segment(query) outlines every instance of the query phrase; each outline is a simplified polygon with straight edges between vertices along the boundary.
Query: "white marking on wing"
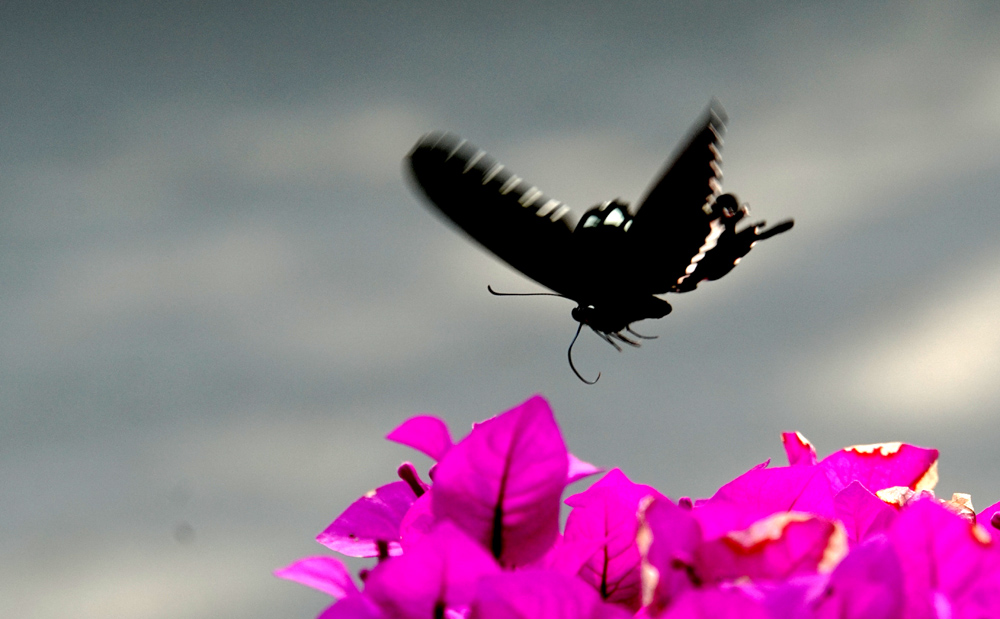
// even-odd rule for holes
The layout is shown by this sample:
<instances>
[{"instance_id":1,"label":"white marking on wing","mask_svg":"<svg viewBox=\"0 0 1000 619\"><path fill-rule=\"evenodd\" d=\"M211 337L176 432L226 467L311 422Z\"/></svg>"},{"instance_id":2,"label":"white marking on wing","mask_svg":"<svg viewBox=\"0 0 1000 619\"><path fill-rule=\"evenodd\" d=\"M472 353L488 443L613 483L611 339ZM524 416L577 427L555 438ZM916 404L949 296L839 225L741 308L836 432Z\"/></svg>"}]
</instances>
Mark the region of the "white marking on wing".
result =
<instances>
[{"instance_id":1,"label":"white marking on wing","mask_svg":"<svg viewBox=\"0 0 1000 619\"><path fill-rule=\"evenodd\" d=\"M474 157L470 159L463 170L463 174L468 173L482 157L486 155L485 151L479 150Z\"/></svg>"},{"instance_id":2,"label":"white marking on wing","mask_svg":"<svg viewBox=\"0 0 1000 619\"><path fill-rule=\"evenodd\" d=\"M537 199L544 194L537 187L533 186L526 191L519 200L519 203L524 207L530 207Z\"/></svg>"},{"instance_id":3,"label":"white marking on wing","mask_svg":"<svg viewBox=\"0 0 1000 619\"><path fill-rule=\"evenodd\" d=\"M616 208L607 215L604 220L604 225L619 226L624 222L624 216L620 209Z\"/></svg>"},{"instance_id":4,"label":"white marking on wing","mask_svg":"<svg viewBox=\"0 0 1000 619\"><path fill-rule=\"evenodd\" d=\"M554 222L559 220L571 210L569 206L563 205L556 209L553 213L549 218Z\"/></svg>"},{"instance_id":5,"label":"white marking on wing","mask_svg":"<svg viewBox=\"0 0 1000 619\"><path fill-rule=\"evenodd\" d=\"M551 199L544 203L543 205L536 213L537 216L542 217L546 216L560 205L560 202L557 200Z\"/></svg>"},{"instance_id":6,"label":"white marking on wing","mask_svg":"<svg viewBox=\"0 0 1000 619\"><path fill-rule=\"evenodd\" d=\"M504 167L502 164L497 163L487 171L482 181L482 184L485 185L495 177Z\"/></svg>"},{"instance_id":7,"label":"white marking on wing","mask_svg":"<svg viewBox=\"0 0 1000 619\"><path fill-rule=\"evenodd\" d=\"M448 155L446 158L446 161L451 159L458 151L458 150L468 142L463 138Z\"/></svg>"},{"instance_id":8,"label":"white marking on wing","mask_svg":"<svg viewBox=\"0 0 1000 619\"><path fill-rule=\"evenodd\" d=\"M509 193L516 186L521 183L523 179L513 174L500 188L500 194L505 195Z\"/></svg>"},{"instance_id":9,"label":"white marking on wing","mask_svg":"<svg viewBox=\"0 0 1000 619\"><path fill-rule=\"evenodd\" d=\"M685 270L685 275L677 280L677 284L681 283L695 272L698 263L705 258L706 254L717 245L718 239L724 231L725 227L718 218L711 221L709 234L706 237L704 242L696 255L692 257L691 261Z\"/></svg>"}]
</instances>

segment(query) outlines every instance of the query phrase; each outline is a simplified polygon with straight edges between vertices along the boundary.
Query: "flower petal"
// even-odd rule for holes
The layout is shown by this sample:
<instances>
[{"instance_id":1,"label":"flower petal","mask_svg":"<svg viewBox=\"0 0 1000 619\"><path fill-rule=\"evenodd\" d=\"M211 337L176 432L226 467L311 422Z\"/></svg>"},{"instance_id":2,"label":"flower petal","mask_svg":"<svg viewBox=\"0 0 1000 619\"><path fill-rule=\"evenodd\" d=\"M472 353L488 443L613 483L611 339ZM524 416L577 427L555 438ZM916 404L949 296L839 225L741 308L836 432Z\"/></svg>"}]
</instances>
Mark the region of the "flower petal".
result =
<instances>
[{"instance_id":1,"label":"flower petal","mask_svg":"<svg viewBox=\"0 0 1000 619\"><path fill-rule=\"evenodd\" d=\"M567 476L566 485L569 485L579 480L600 472L604 469L582 460L571 453L568 453L568 465L569 467Z\"/></svg>"},{"instance_id":2,"label":"flower petal","mask_svg":"<svg viewBox=\"0 0 1000 619\"><path fill-rule=\"evenodd\" d=\"M555 572L525 570L514 572L507 572L486 578L481 581L471 608L470 619L628 619L631 614L617 607L604 603L595 591L578 579Z\"/></svg>"},{"instance_id":3,"label":"flower petal","mask_svg":"<svg viewBox=\"0 0 1000 619\"><path fill-rule=\"evenodd\" d=\"M591 539L585 538L576 540L568 543L563 536L559 536L556 541L546 554L536 561L523 567L530 569L555 571L570 576L576 576L590 557L602 547L605 539Z\"/></svg>"},{"instance_id":4,"label":"flower petal","mask_svg":"<svg viewBox=\"0 0 1000 619\"><path fill-rule=\"evenodd\" d=\"M382 562L371 571L367 579L364 595L372 600L386 615L395 619L431 619L447 608L467 606L472 600L477 582L484 576L500 572L500 568L491 555L450 522L442 522L430 533L422 538L403 555Z\"/></svg>"},{"instance_id":5,"label":"flower petal","mask_svg":"<svg viewBox=\"0 0 1000 619\"><path fill-rule=\"evenodd\" d=\"M818 464L825 470L831 485L831 491L835 494L854 481L858 481L872 492L895 486L904 486L914 490L932 490L937 481L937 469L938 451L901 443L885 443L847 447L831 454Z\"/></svg>"},{"instance_id":6,"label":"flower petal","mask_svg":"<svg viewBox=\"0 0 1000 619\"><path fill-rule=\"evenodd\" d=\"M640 509L641 528L637 540L644 564L642 575L643 598L657 607L664 607L683 592L701 583L701 579L695 572L695 551L702 541L700 525L689 510L682 508L665 498L657 498L648 503L644 502Z\"/></svg>"},{"instance_id":7,"label":"flower petal","mask_svg":"<svg viewBox=\"0 0 1000 619\"><path fill-rule=\"evenodd\" d=\"M746 530L732 532L721 538L707 541L698 547L695 556L695 572L706 582L721 582L747 578L754 580L779 580L798 575L830 572L847 553L846 535L836 523L813 515L793 512L775 513L755 523Z\"/></svg>"},{"instance_id":8,"label":"flower petal","mask_svg":"<svg viewBox=\"0 0 1000 619\"><path fill-rule=\"evenodd\" d=\"M353 595L346 598L329 607L318 616L317 619L381 619L385 617L377 607L366 597L362 595Z\"/></svg>"},{"instance_id":9,"label":"flower petal","mask_svg":"<svg viewBox=\"0 0 1000 619\"><path fill-rule=\"evenodd\" d=\"M761 603L748 596L737 588L707 588L687 591L669 610L665 615L660 615L664 619L772 619Z\"/></svg>"},{"instance_id":10,"label":"flower petal","mask_svg":"<svg viewBox=\"0 0 1000 619\"><path fill-rule=\"evenodd\" d=\"M452 440L446 424L437 417L424 415L411 418L404 422L386 436L387 439L413 448L427 455L436 461L440 461L452 446Z\"/></svg>"},{"instance_id":11,"label":"flower petal","mask_svg":"<svg viewBox=\"0 0 1000 619\"><path fill-rule=\"evenodd\" d=\"M389 555L400 554L400 525L405 515L417 497L408 484L402 481L398 481L379 487L360 498L350 506L317 537L317 541L331 549L352 557L372 557L380 555L379 546L383 545L387 547Z\"/></svg>"},{"instance_id":12,"label":"flower petal","mask_svg":"<svg viewBox=\"0 0 1000 619\"><path fill-rule=\"evenodd\" d=\"M606 601L623 605L634 612L641 606L642 591L641 582L641 558L636 540L639 523L638 516L640 501L647 497L667 499L652 487L633 483L618 469L614 469L586 491L568 498L565 503L574 507L567 520L565 531L565 542L571 543L589 540L596 543L595 551L582 566L579 576L601 594Z\"/></svg>"},{"instance_id":13,"label":"flower petal","mask_svg":"<svg viewBox=\"0 0 1000 619\"><path fill-rule=\"evenodd\" d=\"M451 520L477 540L505 565L525 565L539 558L550 548L558 533L559 499L565 486L569 467L567 451L551 410L543 398L535 396L523 404L499 416L476 425L468 436L453 447L437 467L431 493L434 518Z\"/></svg>"},{"instance_id":14,"label":"flower petal","mask_svg":"<svg viewBox=\"0 0 1000 619\"><path fill-rule=\"evenodd\" d=\"M435 522L432 511L430 493L426 493L413 503L403 518L400 527L400 543L404 552L413 546L424 536L433 530Z\"/></svg>"},{"instance_id":15,"label":"flower petal","mask_svg":"<svg viewBox=\"0 0 1000 619\"><path fill-rule=\"evenodd\" d=\"M939 609L948 609L952 617L1000 617L1000 552L991 538L976 525L947 510L931 498L912 502L898 516L887 534L900 560L904 575L906 608L905 617L919 619L941 616Z\"/></svg>"},{"instance_id":16,"label":"flower petal","mask_svg":"<svg viewBox=\"0 0 1000 619\"><path fill-rule=\"evenodd\" d=\"M812 513L831 520L834 516L833 497L827 480L820 467L802 466L762 468L756 467L724 486L710 499L699 501L692 512L700 523L706 539L718 538L731 531L743 530L762 518L778 512L796 511Z\"/></svg>"},{"instance_id":17,"label":"flower petal","mask_svg":"<svg viewBox=\"0 0 1000 619\"><path fill-rule=\"evenodd\" d=\"M781 436L788 460L790 465L794 466L799 465L815 465L817 462L817 455L814 446L803 435L798 432L784 432Z\"/></svg>"},{"instance_id":18,"label":"flower petal","mask_svg":"<svg viewBox=\"0 0 1000 619\"><path fill-rule=\"evenodd\" d=\"M857 547L840 563L831 576L825 594L819 601L816 611L816 619L902 619L904 606L903 573L899 558L885 536L877 536Z\"/></svg>"},{"instance_id":19,"label":"flower petal","mask_svg":"<svg viewBox=\"0 0 1000 619\"><path fill-rule=\"evenodd\" d=\"M857 481L853 481L834 497L834 507L836 515L845 528L850 543L862 542L871 535L885 531L896 517L896 511Z\"/></svg>"},{"instance_id":20,"label":"flower petal","mask_svg":"<svg viewBox=\"0 0 1000 619\"><path fill-rule=\"evenodd\" d=\"M352 594L356 594L358 590L347 567L338 558L327 556L315 556L301 559L286 567L275 571L275 575L281 578L302 584L328 594L336 599L340 599Z\"/></svg>"},{"instance_id":21,"label":"flower petal","mask_svg":"<svg viewBox=\"0 0 1000 619\"><path fill-rule=\"evenodd\" d=\"M1000 514L1000 501L986 508L976 516L976 522L986 531L990 534L995 543L1000 543Z\"/></svg>"}]
</instances>

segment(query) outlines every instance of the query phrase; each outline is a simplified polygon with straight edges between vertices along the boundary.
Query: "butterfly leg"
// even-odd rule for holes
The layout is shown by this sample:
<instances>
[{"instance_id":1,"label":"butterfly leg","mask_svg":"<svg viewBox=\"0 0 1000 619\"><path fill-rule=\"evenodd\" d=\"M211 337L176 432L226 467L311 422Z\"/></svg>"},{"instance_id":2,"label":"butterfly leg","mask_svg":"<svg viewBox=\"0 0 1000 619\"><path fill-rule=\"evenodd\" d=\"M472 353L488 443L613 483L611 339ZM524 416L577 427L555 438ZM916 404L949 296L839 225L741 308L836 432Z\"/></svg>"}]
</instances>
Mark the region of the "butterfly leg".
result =
<instances>
[{"instance_id":1,"label":"butterfly leg","mask_svg":"<svg viewBox=\"0 0 1000 619\"><path fill-rule=\"evenodd\" d=\"M622 352L622 348L615 342L610 338L608 334L600 331L594 330L595 334L596 333L608 343L612 345L618 352Z\"/></svg>"},{"instance_id":2,"label":"butterfly leg","mask_svg":"<svg viewBox=\"0 0 1000 619\"><path fill-rule=\"evenodd\" d=\"M640 347L641 345L640 343L632 340L624 336L619 332L609 333L610 336L631 346L636 347Z\"/></svg>"},{"instance_id":3,"label":"butterfly leg","mask_svg":"<svg viewBox=\"0 0 1000 619\"><path fill-rule=\"evenodd\" d=\"M631 325L626 327L626 331L630 334L640 339L646 340L657 339L659 336L647 336L640 334L636 332L631 329Z\"/></svg>"}]
</instances>

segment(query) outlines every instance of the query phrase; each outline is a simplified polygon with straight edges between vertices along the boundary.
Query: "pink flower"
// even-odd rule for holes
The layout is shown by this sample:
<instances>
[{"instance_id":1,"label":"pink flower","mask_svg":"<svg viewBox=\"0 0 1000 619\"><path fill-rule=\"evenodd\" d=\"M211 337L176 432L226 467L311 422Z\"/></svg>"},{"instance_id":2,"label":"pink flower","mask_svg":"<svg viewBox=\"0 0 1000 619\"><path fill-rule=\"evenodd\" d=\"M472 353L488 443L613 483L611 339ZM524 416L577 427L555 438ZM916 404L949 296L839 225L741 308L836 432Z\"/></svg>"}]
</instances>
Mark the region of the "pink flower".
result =
<instances>
[{"instance_id":1,"label":"pink flower","mask_svg":"<svg viewBox=\"0 0 1000 619\"><path fill-rule=\"evenodd\" d=\"M915 619L943 617L1000 617L1000 552L989 534L981 528L946 509L933 500L920 500L904 508L888 532L888 537L901 563L904 579L906 609L903 616Z\"/></svg>"},{"instance_id":2,"label":"pink flower","mask_svg":"<svg viewBox=\"0 0 1000 619\"><path fill-rule=\"evenodd\" d=\"M483 579L472 604L471 619L625 619L632 614L604 603L598 594L579 579L556 572L527 570L515 572L509 572Z\"/></svg>"},{"instance_id":3,"label":"pink flower","mask_svg":"<svg viewBox=\"0 0 1000 619\"><path fill-rule=\"evenodd\" d=\"M371 557L396 555L401 554L400 539L400 524L417 497L408 484L398 481L380 487L355 501L349 508L316 537L318 541L331 549L353 557Z\"/></svg>"},{"instance_id":4,"label":"pink flower","mask_svg":"<svg viewBox=\"0 0 1000 619\"><path fill-rule=\"evenodd\" d=\"M469 435L456 443L444 422L428 415L411 418L387 436L435 459L428 484L408 462L396 471L401 480L379 487L352 504L319 535L318 541L343 555L377 558L377 565L360 573L364 586L360 590L342 562L330 556L307 557L275 573L325 592L335 600L320 619L584 619L649 618L940 619L946 617L1000 617L1000 502L976 515L966 494L942 502L934 497L938 451L899 443L849 447L820 459L811 443L796 432L781 435L790 465L771 467L765 461L726 484L708 499L672 501L650 486L634 483L617 468L565 502L571 509L563 533L559 531L560 500L567 485L600 470L568 453L549 405L538 395L507 412L475 425Z\"/></svg>"},{"instance_id":5,"label":"pink flower","mask_svg":"<svg viewBox=\"0 0 1000 619\"><path fill-rule=\"evenodd\" d=\"M641 607L641 556L637 542L638 520L636 516L643 500L654 498L668 500L652 487L633 483L618 469L613 469L587 491L567 498L565 503L573 508L566 522L564 541L568 544L581 543L590 539L592 551L578 571L579 576L599 592L603 599L616 603L635 611Z\"/></svg>"},{"instance_id":6,"label":"pink flower","mask_svg":"<svg viewBox=\"0 0 1000 619\"><path fill-rule=\"evenodd\" d=\"M537 396L504 414L478 424L467 437L454 446L437 465L431 496L434 518L451 520L490 551L505 566L525 565L541 557L554 542L558 534L560 497L566 484L568 469L568 453L550 408L542 398Z\"/></svg>"}]
</instances>

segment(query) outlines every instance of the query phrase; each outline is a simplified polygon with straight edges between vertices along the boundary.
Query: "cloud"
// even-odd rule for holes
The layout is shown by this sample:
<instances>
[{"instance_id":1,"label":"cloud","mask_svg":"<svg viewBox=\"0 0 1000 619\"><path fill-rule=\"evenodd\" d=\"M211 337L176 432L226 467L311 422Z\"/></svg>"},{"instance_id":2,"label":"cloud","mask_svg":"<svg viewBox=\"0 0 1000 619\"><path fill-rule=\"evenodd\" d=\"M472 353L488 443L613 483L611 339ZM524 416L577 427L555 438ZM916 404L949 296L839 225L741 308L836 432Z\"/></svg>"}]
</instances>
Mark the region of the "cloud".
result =
<instances>
[{"instance_id":1,"label":"cloud","mask_svg":"<svg viewBox=\"0 0 1000 619\"><path fill-rule=\"evenodd\" d=\"M307 108L295 110L263 110L240 113L221 122L217 135L213 136L221 157L249 182L305 182L317 185L325 185L346 179L367 184L397 183L400 177L401 160L421 135L431 128L429 120L415 109L395 103L362 108L345 114L314 104Z\"/></svg>"},{"instance_id":2,"label":"cloud","mask_svg":"<svg viewBox=\"0 0 1000 619\"><path fill-rule=\"evenodd\" d=\"M742 195L767 204L768 211L788 212L810 223L796 232L800 235L814 234L846 222L906 205L900 196L997 165L1000 136L1000 67L993 40L982 40L958 30L960 23L948 15L924 30L917 24L903 24L871 44L853 49L845 47L806 68L815 71L814 79L794 82L772 95L776 105L762 107L754 117L735 119L725 153L727 178Z\"/></svg>"},{"instance_id":3,"label":"cloud","mask_svg":"<svg viewBox=\"0 0 1000 619\"><path fill-rule=\"evenodd\" d=\"M984 412L984 406L1000 398L1000 323L996 318L1000 310L1000 264L991 256L979 264L967 265L967 275L959 281L939 281L927 286L927 299L902 313L886 313L838 350L832 351L813 369L808 381L820 402L832 397L860 411L869 411L911 419L947 417Z\"/></svg>"},{"instance_id":4,"label":"cloud","mask_svg":"<svg viewBox=\"0 0 1000 619\"><path fill-rule=\"evenodd\" d=\"M167 616L178 619L192 619L199 617L250 615L272 605L286 608L299 606L306 593L280 584L266 569L268 558L279 568L277 553L262 552L260 547L274 545L273 540L255 540L231 530L211 542L201 539L191 547L179 547L167 534L157 541L120 531L110 543L95 545L91 539L75 538L68 548L48 549L58 560L50 561L43 557L6 565L0 571L6 591L0 607L5 616L72 617L83 619L104 619L108 617L128 617L132 619L150 619Z\"/></svg>"},{"instance_id":5,"label":"cloud","mask_svg":"<svg viewBox=\"0 0 1000 619\"><path fill-rule=\"evenodd\" d=\"M163 487L169 487L177 479L190 480L191 492L202 497L241 497L255 501L266 499L271 506L277 503L326 505L328 498L358 495L377 485L391 482L401 456L418 462L423 471L429 463L426 458L384 440L384 434L413 411L394 410L392 404L376 410L353 404L315 413L298 410L265 410L240 413L223 422L187 428L161 440L146 450L153 471L157 471ZM352 498L339 507L345 508Z\"/></svg>"}]
</instances>

